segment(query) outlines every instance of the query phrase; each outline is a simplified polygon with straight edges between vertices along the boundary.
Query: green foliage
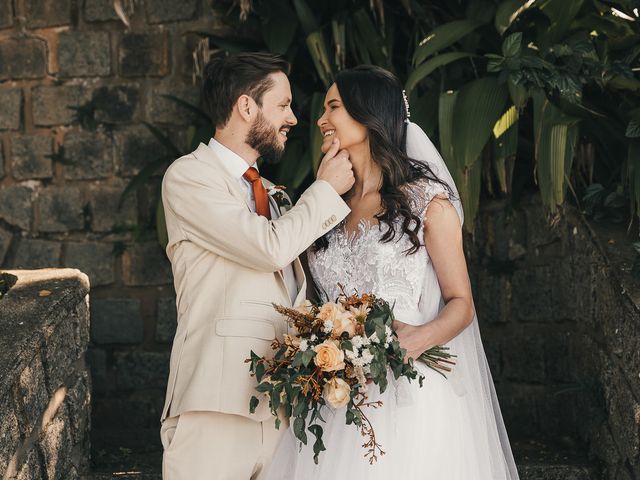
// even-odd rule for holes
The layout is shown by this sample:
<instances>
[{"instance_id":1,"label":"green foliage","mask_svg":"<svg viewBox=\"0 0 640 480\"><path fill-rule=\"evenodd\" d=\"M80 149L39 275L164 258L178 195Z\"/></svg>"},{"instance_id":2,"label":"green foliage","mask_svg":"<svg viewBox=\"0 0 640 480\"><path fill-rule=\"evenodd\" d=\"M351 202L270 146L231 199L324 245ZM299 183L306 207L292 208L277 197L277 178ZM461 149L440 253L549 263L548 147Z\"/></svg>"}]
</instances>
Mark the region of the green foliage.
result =
<instances>
[{"instance_id":1,"label":"green foliage","mask_svg":"<svg viewBox=\"0 0 640 480\"><path fill-rule=\"evenodd\" d=\"M277 165L263 165L264 173L278 183L287 184L293 198L311 182L320 158L318 129L314 125L321 112L322 99L336 72L363 63L374 63L393 71L403 82L410 97L413 119L435 140L457 183L466 213L465 229L472 231L481 195L514 197L514 184L529 190L540 189L545 206L553 213L565 203L569 188L577 199L586 195L589 184L599 184L610 191L620 184L631 214L640 214L640 175L636 166L638 149L633 142L640 137L639 81L638 70L640 23L628 0L611 0L605 3L598 0L465 0L458 2L335 0L328 2L311 2L307 0L255 0L248 18L241 22L237 5L229 0L215 3L236 35L223 37L205 33L211 47L229 51L266 50L283 54L292 64L291 81L299 124L291 133L286 154ZM518 114L510 113L509 129L498 125L514 105Z\"/></svg>"}]
</instances>

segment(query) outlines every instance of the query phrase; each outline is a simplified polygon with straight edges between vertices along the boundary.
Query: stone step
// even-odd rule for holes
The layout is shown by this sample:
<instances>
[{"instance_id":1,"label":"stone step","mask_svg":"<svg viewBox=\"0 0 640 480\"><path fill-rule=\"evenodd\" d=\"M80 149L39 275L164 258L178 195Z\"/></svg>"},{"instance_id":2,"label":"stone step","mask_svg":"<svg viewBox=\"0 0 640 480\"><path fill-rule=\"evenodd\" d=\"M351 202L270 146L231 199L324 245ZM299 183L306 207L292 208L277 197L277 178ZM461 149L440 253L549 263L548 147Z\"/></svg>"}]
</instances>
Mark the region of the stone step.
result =
<instances>
[{"instance_id":1,"label":"stone step","mask_svg":"<svg viewBox=\"0 0 640 480\"><path fill-rule=\"evenodd\" d=\"M597 470L575 449L568 449L564 447L552 447L545 443L537 441L513 441L512 446L518 469L520 480L598 480ZM103 445L101 449L94 451L93 462L94 471L80 479L83 480L161 480L161 465L162 453L159 446L148 442L145 447L129 448ZM127 435L129 441L134 437Z\"/></svg>"},{"instance_id":2,"label":"stone step","mask_svg":"<svg viewBox=\"0 0 640 480\"><path fill-rule=\"evenodd\" d=\"M589 463L585 456L581 454L575 449L569 449L561 447L552 447L545 443L533 440L527 441L515 441L512 445L521 480L595 480L599 478L594 467Z\"/></svg>"},{"instance_id":3,"label":"stone step","mask_svg":"<svg viewBox=\"0 0 640 480\"><path fill-rule=\"evenodd\" d=\"M597 480L598 478L592 468L588 466L572 465L547 465L541 464L539 465L518 465L520 480Z\"/></svg>"}]
</instances>

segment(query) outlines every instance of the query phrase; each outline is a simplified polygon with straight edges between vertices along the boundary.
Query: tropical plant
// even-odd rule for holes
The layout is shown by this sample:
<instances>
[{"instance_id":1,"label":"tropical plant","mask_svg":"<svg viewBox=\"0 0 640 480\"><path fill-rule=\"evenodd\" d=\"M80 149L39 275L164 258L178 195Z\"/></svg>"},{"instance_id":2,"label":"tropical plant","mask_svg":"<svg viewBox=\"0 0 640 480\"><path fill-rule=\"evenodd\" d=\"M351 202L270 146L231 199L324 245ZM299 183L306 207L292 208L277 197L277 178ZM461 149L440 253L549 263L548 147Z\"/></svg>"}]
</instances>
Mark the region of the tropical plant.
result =
<instances>
[{"instance_id":1,"label":"tropical plant","mask_svg":"<svg viewBox=\"0 0 640 480\"><path fill-rule=\"evenodd\" d=\"M250 3L222 1L214 3L233 34L204 33L197 64L204 64L213 48L229 51L266 50L282 54L292 62L291 81L299 124L290 137L285 155L278 164L262 166L270 177L288 186L293 195L310 182L320 159L321 136L314 123L320 114L324 94L338 70L363 63L374 63L393 71L405 84L411 107L411 118L435 140L457 184L466 214L465 227L471 233L481 196L516 198L523 189L538 189L549 214L555 214L568 198L582 207L582 197L588 210L607 211L596 204L609 196L595 195L596 184L628 201L633 217L640 212L640 113L638 67L640 23L632 0L484 0L432 1L334 0L322 3L303 0L255 0Z\"/></svg>"}]
</instances>

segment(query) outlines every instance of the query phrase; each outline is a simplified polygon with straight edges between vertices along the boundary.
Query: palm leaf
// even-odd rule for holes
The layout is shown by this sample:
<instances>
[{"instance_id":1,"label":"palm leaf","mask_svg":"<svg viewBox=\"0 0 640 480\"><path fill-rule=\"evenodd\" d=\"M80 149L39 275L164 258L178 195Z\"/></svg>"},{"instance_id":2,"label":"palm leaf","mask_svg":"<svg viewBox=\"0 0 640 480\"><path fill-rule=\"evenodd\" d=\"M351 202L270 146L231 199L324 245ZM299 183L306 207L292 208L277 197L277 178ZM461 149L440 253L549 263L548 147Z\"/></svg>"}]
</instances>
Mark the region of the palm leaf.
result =
<instances>
[{"instance_id":1,"label":"palm leaf","mask_svg":"<svg viewBox=\"0 0 640 480\"><path fill-rule=\"evenodd\" d=\"M389 54L384 39L375 26L370 17L364 9L359 9L353 14L353 19L361 37L367 41L364 44L370 53L375 64L383 67L390 68L391 64Z\"/></svg>"},{"instance_id":2,"label":"palm leaf","mask_svg":"<svg viewBox=\"0 0 640 480\"><path fill-rule=\"evenodd\" d=\"M207 124L211 124L211 119L208 114L198 107L180 98L170 94L161 94L161 96L175 102L190 111L194 113L203 121L207 122Z\"/></svg>"},{"instance_id":3,"label":"palm leaf","mask_svg":"<svg viewBox=\"0 0 640 480\"><path fill-rule=\"evenodd\" d=\"M509 0L501 3L496 12L494 24L501 36L507 30L517 18L521 14L528 8L531 6L532 2L525 0Z\"/></svg>"},{"instance_id":4,"label":"palm leaf","mask_svg":"<svg viewBox=\"0 0 640 480\"><path fill-rule=\"evenodd\" d=\"M477 161L492 132L494 126L502 114L507 97L507 91L504 85L500 85L496 77L486 77L470 82L460 90L454 111L453 136L452 140L455 147L456 164L469 167Z\"/></svg>"},{"instance_id":5,"label":"palm leaf","mask_svg":"<svg viewBox=\"0 0 640 480\"><path fill-rule=\"evenodd\" d=\"M269 2L269 15L262 25L262 34L264 41L270 52L281 54L285 55L294 40L298 24L298 18L295 11L291 8L288 0L273 0Z\"/></svg>"},{"instance_id":6,"label":"palm leaf","mask_svg":"<svg viewBox=\"0 0 640 480\"><path fill-rule=\"evenodd\" d=\"M319 92L315 92L312 97L310 107L310 130L309 135L310 141L310 145L309 149L313 167L313 171L316 172L319 166L322 154L321 147L323 140L322 134L316 123L317 119L318 119L323 108L324 98L324 94Z\"/></svg>"},{"instance_id":7,"label":"palm leaf","mask_svg":"<svg viewBox=\"0 0 640 480\"><path fill-rule=\"evenodd\" d=\"M462 174L462 181L459 185L459 191L464 213L464 227L467 232L473 233L475 222L475 218L478 212L480 197L482 166L482 161L476 161L475 164L465 169Z\"/></svg>"},{"instance_id":8,"label":"palm leaf","mask_svg":"<svg viewBox=\"0 0 640 480\"><path fill-rule=\"evenodd\" d=\"M335 48L335 64L338 70L345 69L346 53L346 32L344 18L333 18L331 22L332 29L333 41Z\"/></svg>"},{"instance_id":9,"label":"palm leaf","mask_svg":"<svg viewBox=\"0 0 640 480\"><path fill-rule=\"evenodd\" d=\"M437 27L432 31L420 42L413 55L413 65L416 66L422 63L425 59L450 46L466 36L480 26L482 22L466 19L450 22Z\"/></svg>"},{"instance_id":10,"label":"palm leaf","mask_svg":"<svg viewBox=\"0 0 640 480\"><path fill-rule=\"evenodd\" d=\"M405 89L408 96L418 84L421 81L438 68L460 59L476 56L472 54L461 52L449 52L437 56L423 63L411 72L405 84Z\"/></svg>"},{"instance_id":11,"label":"palm leaf","mask_svg":"<svg viewBox=\"0 0 640 480\"><path fill-rule=\"evenodd\" d=\"M455 178L461 170L456 161L456 157L454 153L453 142L453 128L454 108L458 96L458 92L449 91L441 94L439 99L438 118L440 149L441 154L454 178L454 180L457 184L460 178Z\"/></svg>"},{"instance_id":12,"label":"palm leaf","mask_svg":"<svg viewBox=\"0 0 640 480\"><path fill-rule=\"evenodd\" d=\"M511 106L500 118L496 123L493 128L493 134L496 139L500 137L518 121L519 116L518 111L515 106Z\"/></svg>"},{"instance_id":13,"label":"palm leaf","mask_svg":"<svg viewBox=\"0 0 640 480\"><path fill-rule=\"evenodd\" d=\"M195 32L200 35L209 39L209 41L219 48L232 53L250 51L260 51L263 47L257 42L247 39L232 39L223 37L206 32Z\"/></svg>"},{"instance_id":14,"label":"palm leaf","mask_svg":"<svg viewBox=\"0 0 640 480\"><path fill-rule=\"evenodd\" d=\"M158 141L167 148L174 158L177 158L183 155L180 149L171 141L169 137L158 128L149 122L143 121L143 125L147 128Z\"/></svg>"},{"instance_id":15,"label":"palm leaf","mask_svg":"<svg viewBox=\"0 0 640 480\"><path fill-rule=\"evenodd\" d=\"M636 215L640 215L640 140L634 139L629 142L627 161L627 171L629 188L631 213Z\"/></svg>"},{"instance_id":16,"label":"palm leaf","mask_svg":"<svg viewBox=\"0 0 640 480\"><path fill-rule=\"evenodd\" d=\"M538 44L543 50L559 42L567 32L571 23L577 15L585 0L548 0L540 5L539 8L549 19L551 23L550 27L546 29L541 29L538 38Z\"/></svg>"},{"instance_id":17,"label":"palm leaf","mask_svg":"<svg viewBox=\"0 0 640 480\"><path fill-rule=\"evenodd\" d=\"M305 0L294 0L293 3L295 9L299 20L306 34L308 35L319 30L319 26L314 14Z\"/></svg>"},{"instance_id":18,"label":"palm leaf","mask_svg":"<svg viewBox=\"0 0 640 480\"><path fill-rule=\"evenodd\" d=\"M567 186L565 177L569 172L578 135L577 124L578 119L566 115L551 103L541 91L536 91L533 96L534 102L534 127L536 174L538 184L543 202L553 213L557 210L557 206L562 204L564 200L564 193Z\"/></svg>"},{"instance_id":19,"label":"palm leaf","mask_svg":"<svg viewBox=\"0 0 640 480\"><path fill-rule=\"evenodd\" d=\"M513 174L513 170L518 144L518 121L516 120L499 138L493 137L493 169L497 179L501 192L504 194L510 193Z\"/></svg>"},{"instance_id":20,"label":"palm leaf","mask_svg":"<svg viewBox=\"0 0 640 480\"><path fill-rule=\"evenodd\" d=\"M333 73L326 46L324 37L319 30L308 35L306 39L306 43L313 62L317 72L327 90L333 81Z\"/></svg>"},{"instance_id":21,"label":"palm leaf","mask_svg":"<svg viewBox=\"0 0 640 480\"><path fill-rule=\"evenodd\" d=\"M169 156L165 156L156 159L146 164L128 183L121 195L118 204L117 209L120 210L126 197L132 192L146 185L149 178L161 168L170 164L174 157Z\"/></svg>"}]
</instances>

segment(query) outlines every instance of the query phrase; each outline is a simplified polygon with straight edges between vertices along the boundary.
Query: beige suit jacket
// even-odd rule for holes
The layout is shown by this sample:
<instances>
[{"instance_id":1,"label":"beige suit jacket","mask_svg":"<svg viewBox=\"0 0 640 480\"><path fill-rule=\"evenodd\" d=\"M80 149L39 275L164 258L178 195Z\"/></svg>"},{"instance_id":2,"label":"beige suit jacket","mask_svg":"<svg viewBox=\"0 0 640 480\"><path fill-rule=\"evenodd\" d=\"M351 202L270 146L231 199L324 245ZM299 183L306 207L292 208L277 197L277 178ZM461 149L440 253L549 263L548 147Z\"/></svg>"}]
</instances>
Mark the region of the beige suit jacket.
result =
<instances>
[{"instance_id":1,"label":"beige suit jacket","mask_svg":"<svg viewBox=\"0 0 640 480\"><path fill-rule=\"evenodd\" d=\"M316 181L304 192L296 205L280 218L270 221L251 212L246 196L236 179L226 170L224 164L207 145L201 144L195 151L176 160L167 169L162 182L162 197L168 234L167 255L171 262L177 299L178 325L172 348L166 397L161 419L188 411L211 411L241 415L261 422L270 416L266 400L261 402L254 415L249 413L249 399L255 393L256 379L250 376L247 360L251 350L262 356L271 352L270 342L287 332L287 321L272 308L271 302L287 305L292 303L280 271L292 262L299 284L299 293L295 305L305 299L306 280L298 256L318 238L332 228L349 213L349 207L326 181Z\"/></svg>"}]
</instances>

